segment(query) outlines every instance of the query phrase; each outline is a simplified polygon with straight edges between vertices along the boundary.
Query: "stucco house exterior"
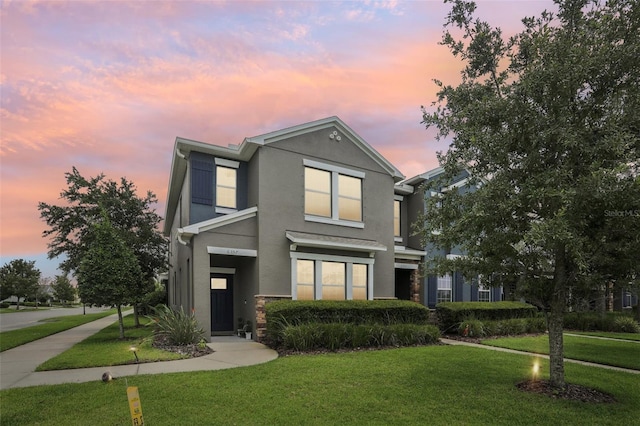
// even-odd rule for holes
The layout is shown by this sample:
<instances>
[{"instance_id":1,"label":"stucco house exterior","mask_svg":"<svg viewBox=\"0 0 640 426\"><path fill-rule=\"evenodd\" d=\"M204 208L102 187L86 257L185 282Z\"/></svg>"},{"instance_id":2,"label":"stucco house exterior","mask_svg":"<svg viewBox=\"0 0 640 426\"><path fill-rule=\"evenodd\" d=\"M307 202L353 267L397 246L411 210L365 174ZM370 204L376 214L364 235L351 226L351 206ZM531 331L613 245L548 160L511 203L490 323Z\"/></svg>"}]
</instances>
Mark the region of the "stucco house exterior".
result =
<instances>
[{"instance_id":1,"label":"stucco house exterior","mask_svg":"<svg viewBox=\"0 0 640 426\"><path fill-rule=\"evenodd\" d=\"M193 312L208 336L233 332L237 327L239 318L252 321L256 339L264 334L264 303L276 299L369 299L394 298L396 294L394 267L403 262L420 260L418 254L410 250L400 254L395 248L393 199L396 186L405 176L336 116L319 120L245 139L238 145L223 146L179 138L175 140L165 216L164 233L170 237L168 287L169 305Z\"/></svg>"},{"instance_id":2,"label":"stucco house exterior","mask_svg":"<svg viewBox=\"0 0 640 426\"><path fill-rule=\"evenodd\" d=\"M394 230L396 261L396 296L401 299L407 299L417 301L432 309L440 302L449 301L502 301L502 288L492 288L483 286L481 277L476 277L468 283L460 272L454 271L443 276L427 275L422 274L416 269L417 265L423 264L432 254L449 257L464 256L459 247L452 247L449 251L437 250L423 245L420 235L416 235L411 226L416 223L426 208L426 200L447 191L457 191L464 193L475 190L466 185L469 177L467 172L462 173L450 182L448 186L426 191L422 185L437 178L445 172L439 167L399 182L395 185L394 208L396 221Z\"/></svg>"}]
</instances>

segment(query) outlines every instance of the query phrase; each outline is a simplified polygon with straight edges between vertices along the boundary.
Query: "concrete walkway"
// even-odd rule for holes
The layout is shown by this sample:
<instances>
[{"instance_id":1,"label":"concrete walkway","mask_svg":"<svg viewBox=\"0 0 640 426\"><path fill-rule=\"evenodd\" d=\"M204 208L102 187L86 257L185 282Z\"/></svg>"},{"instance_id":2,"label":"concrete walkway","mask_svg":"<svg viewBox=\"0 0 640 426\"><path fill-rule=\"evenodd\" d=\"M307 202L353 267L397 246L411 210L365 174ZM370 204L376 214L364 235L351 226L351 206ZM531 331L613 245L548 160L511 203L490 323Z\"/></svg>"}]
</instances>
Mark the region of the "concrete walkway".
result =
<instances>
[{"instance_id":1,"label":"concrete walkway","mask_svg":"<svg viewBox=\"0 0 640 426\"><path fill-rule=\"evenodd\" d=\"M441 338L442 343L450 345L458 345L479 348L487 350L491 350L539 358L549 359L548 355L532 353L504 348L491 346L456 340L451 339ZM640 370L636 370L606 365L572 359L564 358L565 362L578 364L593 367L601 368L618 371L635 374L640 374Z\"/></svg>"},{"instance_id":2,"label":"concrete walkway","mask_svg":"<svg viewBox=\"0 0 640 426\"><path fill-rule=\"evenodd\" d=\"M70 348L74 345L117 321L117 315L112 315L0 353L0 390L12 388L55 384L88 382L101 380L103 373L109 371L114 378L137 375L210 370L217 370L263 363L277 358L277 352L259 343L234 336L215 336L209 345L215 352L202 357L180 360L126 365L118 366L35 372L37 366Z\"/></svg>"}]
</instances>

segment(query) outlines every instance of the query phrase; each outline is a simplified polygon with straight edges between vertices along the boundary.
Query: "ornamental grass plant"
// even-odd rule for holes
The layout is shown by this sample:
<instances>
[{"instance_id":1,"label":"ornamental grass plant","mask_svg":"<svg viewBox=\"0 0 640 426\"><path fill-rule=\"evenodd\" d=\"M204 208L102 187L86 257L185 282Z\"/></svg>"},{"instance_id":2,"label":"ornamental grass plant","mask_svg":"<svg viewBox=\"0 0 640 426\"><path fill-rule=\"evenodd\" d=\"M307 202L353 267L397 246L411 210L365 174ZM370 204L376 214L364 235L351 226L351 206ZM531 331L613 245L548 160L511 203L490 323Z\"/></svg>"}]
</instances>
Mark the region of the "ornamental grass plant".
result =
<instances>
[{"instance_id":1,"label":"ornamental grass plant","mask_svg":"<svg viewBox=\"0 0 640 426\"><path fill-rule=\"evenodd\" d=\"M171 345L181 346L198 343L201 339L204 333L204 329L200 327L197 320L194 315L185 313L181 306L180 310L172 309L164 305L160 305L153 309L153 314L152 319L155 323L154 335L165 340Z\"/></svg>"}]
</instances>

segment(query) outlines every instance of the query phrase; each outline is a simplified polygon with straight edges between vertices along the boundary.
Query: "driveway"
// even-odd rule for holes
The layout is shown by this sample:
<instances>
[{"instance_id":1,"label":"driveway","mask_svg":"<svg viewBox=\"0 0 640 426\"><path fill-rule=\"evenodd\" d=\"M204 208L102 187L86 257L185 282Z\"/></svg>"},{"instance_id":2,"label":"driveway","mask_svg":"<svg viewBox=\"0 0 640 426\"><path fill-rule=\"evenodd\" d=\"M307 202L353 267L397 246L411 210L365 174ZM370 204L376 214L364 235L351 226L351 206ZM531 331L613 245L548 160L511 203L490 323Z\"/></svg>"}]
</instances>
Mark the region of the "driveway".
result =
<instances>
[{"instance_id":1,"label":"driveway","mask_svg":"<svg viewBox=\"0 0 640 426\"><path fill-rule=\"evenodd\" d=\"M13 312L0 314L0 332L1 332L24 328L37 325L39 321L49 318L72 315L83 315L83 307L75 307L73 308L62 308L40 309L36 311ZM98 313L110 309L105 307L86 307L86 313Z\"/></svg>"}]
</instances>

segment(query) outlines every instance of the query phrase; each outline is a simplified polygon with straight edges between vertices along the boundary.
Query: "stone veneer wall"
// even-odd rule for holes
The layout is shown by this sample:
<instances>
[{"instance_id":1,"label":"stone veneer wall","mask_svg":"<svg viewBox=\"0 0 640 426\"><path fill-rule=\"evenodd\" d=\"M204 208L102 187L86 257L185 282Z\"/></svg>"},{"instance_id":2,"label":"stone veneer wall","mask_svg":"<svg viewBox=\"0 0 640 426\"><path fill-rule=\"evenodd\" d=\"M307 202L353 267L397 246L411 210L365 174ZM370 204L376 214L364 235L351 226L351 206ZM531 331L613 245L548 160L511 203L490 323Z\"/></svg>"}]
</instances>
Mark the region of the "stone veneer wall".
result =
<instances>
[{"instance_id":1,"label":"stone veneer wall","mask_svg":"<svg viewBox=\"0 0 640 426\"><path fill-rule=\"evenodd\" d=\"M266 335L267 323L265 309L266 304L273 301L282 300L291 300L292 297L289 295L255 295L256 317L256 321L255 338L257 342L263 342Z\"/></svg>"},{"instance_id":2,"label":"stone veneer wall","mask_svg":"<svg viewBox=\"0 0 640 426\"><path fill-rule=\"evenodd\" d=\"M410 300L417 303L421 303L420 296L421 282L419 269L412 270L411 279L410 296Z\"/></svg>"}]
</instances>

